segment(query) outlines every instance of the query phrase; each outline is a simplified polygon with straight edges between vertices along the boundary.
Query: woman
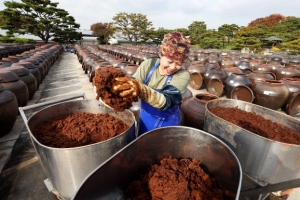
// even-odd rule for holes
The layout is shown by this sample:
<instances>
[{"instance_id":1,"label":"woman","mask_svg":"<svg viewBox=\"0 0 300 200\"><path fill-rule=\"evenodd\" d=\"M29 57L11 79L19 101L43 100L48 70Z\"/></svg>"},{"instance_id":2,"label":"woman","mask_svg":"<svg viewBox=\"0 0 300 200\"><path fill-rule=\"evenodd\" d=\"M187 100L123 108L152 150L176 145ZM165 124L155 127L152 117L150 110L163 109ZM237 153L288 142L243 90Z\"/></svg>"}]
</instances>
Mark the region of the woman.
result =
<instances>
[{"instance_id":1,"label":"woman","mask_svg":"<svg viewBox=\"0 0 300 200\"><path fill-rule=\"evenodd\" d=\"M190 45L190 41L182 34L178 32L173 32L165 35L160 47L160 58L154 59L148 59L141 63L141 64L133 76L136 79L120 78L116 78L120 84L120 88L124 88L122 85L126 87L129 83L132 87L126 91L124 91L119 95L125 98L128 95L138 95L141 99L141 106L138 123L139 128L138 135L139 135L159 127L176 125L180 125L180 113L179 106L185 93L186 92L189 80L189 73L181 67L182 65L188 57ZM137 92L135 92L134 87L138 88Z\"/></svg>"}]
</instances>

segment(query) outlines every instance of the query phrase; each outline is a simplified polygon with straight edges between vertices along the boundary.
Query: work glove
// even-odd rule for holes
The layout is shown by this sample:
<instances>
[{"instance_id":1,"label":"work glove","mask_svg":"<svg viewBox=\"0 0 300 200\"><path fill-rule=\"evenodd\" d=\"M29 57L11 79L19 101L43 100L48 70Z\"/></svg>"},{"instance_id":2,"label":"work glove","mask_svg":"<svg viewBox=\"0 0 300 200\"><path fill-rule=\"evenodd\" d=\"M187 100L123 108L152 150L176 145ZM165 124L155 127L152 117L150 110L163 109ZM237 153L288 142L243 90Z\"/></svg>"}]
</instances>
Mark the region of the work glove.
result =
<instances>
[{"instance_id":1,"label":"work glove","mask_svg":"<svg viewBox=\"0 0 300 200\"><path fill-rule=\"evenodd\" d=\"M140 82L138 80L132 79L128 77L117 77L116 79L115 77L116 83L113 87L115 91L119 92L119 96L126 98L129 96L139 96L146 102L156 108L162 108L166 103L166 99L164 95L160 93Z\"/></svg>"}]
</instances>

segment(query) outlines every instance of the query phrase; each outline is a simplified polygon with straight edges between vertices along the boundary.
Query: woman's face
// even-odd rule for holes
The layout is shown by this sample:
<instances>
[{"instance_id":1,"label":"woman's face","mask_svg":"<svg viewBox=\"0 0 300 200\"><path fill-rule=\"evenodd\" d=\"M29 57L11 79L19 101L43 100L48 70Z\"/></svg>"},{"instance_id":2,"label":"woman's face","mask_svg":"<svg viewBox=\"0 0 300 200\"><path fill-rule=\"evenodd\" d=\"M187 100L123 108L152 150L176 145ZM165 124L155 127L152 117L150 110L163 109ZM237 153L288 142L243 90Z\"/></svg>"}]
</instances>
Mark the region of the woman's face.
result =
<instances>
[{"instance_id":1,"label":"woman's face","mask_svg":"<svg viewBox=\"0 0 300 200\"><path fill-rule=\"evenodd\" d=\"M183 65L179 62L177 62L172 59L169 58L165 56L161 56L160 58L160 62L159 71L161 75L169 75L173 74L181 69L181 65Z\"/></svg>"}]
</instances>

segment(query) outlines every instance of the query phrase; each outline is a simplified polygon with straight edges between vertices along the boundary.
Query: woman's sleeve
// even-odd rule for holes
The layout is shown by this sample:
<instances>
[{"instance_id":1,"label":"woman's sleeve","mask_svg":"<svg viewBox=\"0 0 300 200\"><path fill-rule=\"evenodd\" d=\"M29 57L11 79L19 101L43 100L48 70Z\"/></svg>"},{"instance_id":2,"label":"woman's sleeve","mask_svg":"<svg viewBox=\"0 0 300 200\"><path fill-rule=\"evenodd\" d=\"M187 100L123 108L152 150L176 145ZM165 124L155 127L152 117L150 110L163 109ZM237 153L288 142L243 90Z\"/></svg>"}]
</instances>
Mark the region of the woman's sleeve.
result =
<instances>
[{"instance_id":1,"label":"woman's sleeve","mask_svg":"<svg viewBox=\"0 0 300 200\"><path fill-rule=\"evenodd\" d=\"M187 90L188 85L189 83L190 77L189 73L185 70L181 70L180 73L176 74L172 79L171 84L172 85L177 88L180 92L182 97L184 97L184 95Z\"/></svg>"}]
</instances>

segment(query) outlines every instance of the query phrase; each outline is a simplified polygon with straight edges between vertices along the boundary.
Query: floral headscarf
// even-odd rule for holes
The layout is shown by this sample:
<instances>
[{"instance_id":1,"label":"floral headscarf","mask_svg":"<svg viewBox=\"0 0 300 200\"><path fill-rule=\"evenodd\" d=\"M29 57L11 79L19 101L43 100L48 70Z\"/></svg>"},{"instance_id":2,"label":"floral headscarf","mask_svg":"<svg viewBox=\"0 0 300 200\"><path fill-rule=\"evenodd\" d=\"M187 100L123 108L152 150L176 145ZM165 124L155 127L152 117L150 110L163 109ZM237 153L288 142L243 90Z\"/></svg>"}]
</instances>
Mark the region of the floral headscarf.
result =
<instances>
[{"instance_id":1,"label":"floral headscarf","mask_svg":"<svg viewBox=\"0 0 300 200\"><path fill-rule=\"evenodd\" d=\"M190 45L190 40L186 38L185 37L182 33L178 32L173 32L171 33L165 34L160 46L160 52L162 56L166 56L178 62L183 63L188 57Z\"/></svg>"}]
</instances>

